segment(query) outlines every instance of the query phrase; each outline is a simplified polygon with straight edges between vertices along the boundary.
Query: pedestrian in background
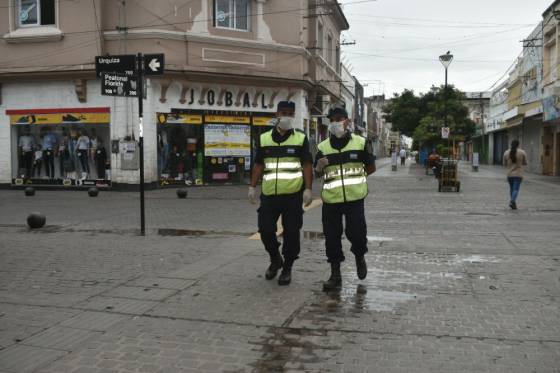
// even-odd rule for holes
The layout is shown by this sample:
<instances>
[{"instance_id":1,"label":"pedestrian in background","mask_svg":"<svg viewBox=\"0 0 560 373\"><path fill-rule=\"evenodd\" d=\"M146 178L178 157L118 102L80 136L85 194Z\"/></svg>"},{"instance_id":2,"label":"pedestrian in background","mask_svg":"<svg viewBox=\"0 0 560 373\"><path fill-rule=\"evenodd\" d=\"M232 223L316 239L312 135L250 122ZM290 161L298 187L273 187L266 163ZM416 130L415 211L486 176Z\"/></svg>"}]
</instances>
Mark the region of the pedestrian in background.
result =
<instances>
[{"instance_id":1,"label":"pedestrian in background","mask_svg":"<svg viewBox=\"0 0 560 373\"><path fill-rule=\"evenodd\" d=\"M405 164L406 156L407 154L405 149L403 148L402 147L399 154L400 156L401 162L401 166L404 166Z\"/></svg>"},{"instance_id":2,"label":"pedestrian in background","mask_svg":"<svg viewBox=\"0 0 560 373\"><path fill-rule=\"evenodd\" d=\"M527 166L527 157L525 151L519 148L519 141L514 139L511 143L511 148L504 153L503 160L503 165L507 167L507 178L510 188L510 202L509 207L514 210L518 209L516 202L519 193L520 187L523 177L523 166Z\"/></svg>"}]
</instances>

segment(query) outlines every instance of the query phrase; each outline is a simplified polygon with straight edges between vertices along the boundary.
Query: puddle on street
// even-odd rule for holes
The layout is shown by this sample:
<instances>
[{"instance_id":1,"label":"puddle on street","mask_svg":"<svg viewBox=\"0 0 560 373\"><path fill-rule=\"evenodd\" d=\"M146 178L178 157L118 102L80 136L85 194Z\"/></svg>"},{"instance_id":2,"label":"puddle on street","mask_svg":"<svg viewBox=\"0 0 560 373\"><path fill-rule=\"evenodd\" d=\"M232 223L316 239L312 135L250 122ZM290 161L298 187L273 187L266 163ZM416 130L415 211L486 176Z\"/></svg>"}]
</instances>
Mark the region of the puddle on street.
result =
<instances>
[{"instance_id":1,"label":"puddle on street","mask_svg":"<svg viewBox=\"0 0 560 373\"><path fill-rule=\"evenodd\" d=\"M376 236L367 236L368 243L369 242L383 242L392 241L395 239L390 237Z\"/></svg>"},{"instance_id":2,"label":"puddle on street","mask_svg":"<svg viewBox=\"0 0 560 373\"><path fill-rule=\"evenodd\" d=\"M340 291L325 292L320 297L318 304L324 303L326 312L333 313L348 311L366 311L389 312L395 310L400 304L415 300L421 297L416 294L403 292L382 290L372 286L369 288L364 284L353 284L344 286Z\"/></svg>"},{"instance_id":3,"label":"puddle on street","mask_svg":"<svg viewBox=\"0 0 560 373\"><path fill-rule=\"evenodd\" d=\"M182 229L175 229L161 228L157 230L158 235L165 236L196 236L194 237L211 235L218 236L250 236L250 233L241 232L223 231L202 230Z\"/></svg>"}]
</instances>

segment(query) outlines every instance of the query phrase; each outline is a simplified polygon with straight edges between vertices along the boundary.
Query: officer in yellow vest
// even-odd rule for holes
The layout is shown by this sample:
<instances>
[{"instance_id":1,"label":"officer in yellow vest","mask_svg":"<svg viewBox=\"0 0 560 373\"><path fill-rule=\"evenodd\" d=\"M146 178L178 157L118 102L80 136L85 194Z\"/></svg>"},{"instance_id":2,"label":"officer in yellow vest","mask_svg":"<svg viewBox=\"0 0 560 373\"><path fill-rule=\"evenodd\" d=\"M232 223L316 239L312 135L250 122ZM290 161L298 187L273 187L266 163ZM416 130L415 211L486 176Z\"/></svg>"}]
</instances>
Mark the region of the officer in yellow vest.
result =
<instances>
[{"instance_id":1,"label":"officer in yellow vest","mask_svg":"<svg viewBox=\"0 0 560 373\"><path fill-rule=\"evenodd\" d=\"M329 127L330 137L318 145L319 150L316 156L315 171L319 174L324 176L324 182L321 194L323 202L322 211L322 217L323 231L325 236L326 254L331 267L331 276L322 286L325 291L339 289L342 285L340 265L345 259L342 249L343 215L345 219L345 235L351 243L351 251L355 257L358 278L363 279L367 276L367 267L364 255L367 251L367 230L364 209L364 200L368 193L367 176L375 172L375 157L368 152L365 138L351 133L348 129L350 122L345 108L335 108L330 110L328 117L330 121Z\"/></svg>"},{"instance_id":2,"label":"officer in yellow vest","mask_svg":"<svg viewBox=\"0 0 560 373\"><path fill-rule=\"evenodd\" d=\"M261 204L258 210L258 227L262 242L270 257L270 264L265 273L265 278L269 280L274 279L280 269L283 269L278 279L278 285L290 285L292 266L300 251L300 232L303 222L303 211L302 204L309 205L312 201L312 184L313 174L312 157L309 150L309 142L304 133L298 129L294 129L295 103L288 101L282 101L278 103L274 129L264 133L260 137L260 142L256 152L248 196L251 203L256 203L256 186L262 176L261 193L260 198ZM282 256L279 250L280 244L277 239L277 223L280 216L282 217L283 235Z\"/></svg>"}]
</instances>

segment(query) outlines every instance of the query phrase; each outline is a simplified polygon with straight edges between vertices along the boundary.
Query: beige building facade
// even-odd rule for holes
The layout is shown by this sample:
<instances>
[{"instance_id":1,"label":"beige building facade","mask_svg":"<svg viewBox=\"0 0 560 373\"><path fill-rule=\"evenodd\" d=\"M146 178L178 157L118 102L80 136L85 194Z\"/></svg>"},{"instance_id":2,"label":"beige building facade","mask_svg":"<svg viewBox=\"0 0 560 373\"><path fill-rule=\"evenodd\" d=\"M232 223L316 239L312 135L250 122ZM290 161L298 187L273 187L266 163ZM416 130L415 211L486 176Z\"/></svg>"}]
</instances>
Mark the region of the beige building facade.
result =
<instances>
[{"instance_id":1,"label":"beige building facade","mask_svg":"<svg viewBox=\"0 0 560 373\"><path fill-rule=\"evenodd\" d=\"M147 92L144 104L145 180L154 185L235 183L247 180L258 135L269 128L278 102L282 100L295 101L297 125L312 137L317 130L313 117L324 113L330 105L341 103L340 72L340 35L349 25L338 3L330 0L187 0L168 2L138 0L112 1L10 0L7 7L0 7L0 180L1 185L20 185L35 184L65 187L90 185L122 187L138 184L138 99L101 95L101 83L95 72L95 56L134 55L138 53L163 53L165 57L165 74L146 79Z\"/></svg>"}]
</instances>

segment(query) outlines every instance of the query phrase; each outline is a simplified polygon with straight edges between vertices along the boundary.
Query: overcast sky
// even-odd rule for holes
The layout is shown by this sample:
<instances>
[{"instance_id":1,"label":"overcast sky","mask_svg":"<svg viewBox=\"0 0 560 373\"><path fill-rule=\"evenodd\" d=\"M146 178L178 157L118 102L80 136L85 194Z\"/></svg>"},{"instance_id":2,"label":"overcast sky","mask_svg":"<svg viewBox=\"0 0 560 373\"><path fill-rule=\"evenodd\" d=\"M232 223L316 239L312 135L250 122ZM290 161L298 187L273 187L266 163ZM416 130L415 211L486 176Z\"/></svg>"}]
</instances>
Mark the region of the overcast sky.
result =
<instances>
[{"instance_id":1,"label":"overcast sky","mask_svg":"<svg viewBox=\"0 0 560 373\"><path fill-rule=\"evenodd\" d=\"M554 0L342 0L343 8L350 25L349 31L342 34L345 42L355 41L357 45L343 46L343 61L352 67L352 72L365 87L366 96L384 93L389 96L408 87L418 92L426 92L433 85L444 84L444 69L437 57L449 50L455 57L449 69L448 82L465 91L481 91L487 89L502 76L522 50L521 40L527 37L539 23L543 12Z\"/></svg>"}]
</instances>

